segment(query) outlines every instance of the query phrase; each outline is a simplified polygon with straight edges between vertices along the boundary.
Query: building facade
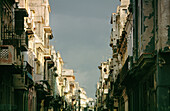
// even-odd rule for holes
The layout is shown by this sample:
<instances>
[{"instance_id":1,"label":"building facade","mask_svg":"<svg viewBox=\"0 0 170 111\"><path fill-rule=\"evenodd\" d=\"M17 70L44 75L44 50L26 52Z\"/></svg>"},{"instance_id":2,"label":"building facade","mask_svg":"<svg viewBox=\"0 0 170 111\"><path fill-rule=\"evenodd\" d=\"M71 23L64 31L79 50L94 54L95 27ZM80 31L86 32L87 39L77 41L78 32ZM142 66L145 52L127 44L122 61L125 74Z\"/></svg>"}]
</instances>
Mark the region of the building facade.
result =
<instances>
[{"instance_id":1,"label":"building facade","mask_svg":"<svg viewBox=\"0 0 170 111\"><path fill-rule=\"evenodd\" d=\"M0 111L42 111L57 110L56 107L57 107L56 102L59 97L57 99L56 93L57 71L56 66L57 68L57 56L55 51L53 47L49 45L49 40L53 38L52 31L49 25L49 14L51 10L48 0L43 0L45 1L40 0L36 1L32 0L4 0L0 2L0 16L1 14L0 21L0 71L2 72L0 75Z\"/></svg>"},{"instance_id":2,"label":"building facade","mask_svg":"<svg viewBox=\"0 0 170 111\"><path fill-rule=\"evenodd\" d=\"M170 84L169 79L169 72L168 68L170 65L168 57L170 48L169 39L169 30L170 18L169 13L170 1L166 0L121 0L120 6L117 7L117 13L112 13L111 20L112 27L110 39L111 40L110 45L112 49L113 56L110 60L109 65L109 79L110 85L108 95L108 99L107 103L108 105L107 110L114 111L168 111L170 106L169 104L169 88ZM101 105L103 105L101 97L103 88L101 85L100 80L97 86L96 97L97 95L96 109L100 110Z\"/></svg>"},{"instance_id":3,"label":"building facade","mask_svg":"<svg viewBox=\"0 0 170 111\"><path fill-rule=\"evenodd\" d=\"M3 111L12 110L10 111L19 110L23 110L27 111L28 107L28 95L30 86L32 82L32 69L30 65L26 62L24 61L24 57L23 53L28 50L28 36L29 34L24 29L24 17L27 17L28 15L26 8L19 8L17 3L13 0L2 0L4 1L0 1L0 31L0 73L1 71L0 78L0 100L1 98L0 106L0 110Z\"/></svg>"}]
</instances>

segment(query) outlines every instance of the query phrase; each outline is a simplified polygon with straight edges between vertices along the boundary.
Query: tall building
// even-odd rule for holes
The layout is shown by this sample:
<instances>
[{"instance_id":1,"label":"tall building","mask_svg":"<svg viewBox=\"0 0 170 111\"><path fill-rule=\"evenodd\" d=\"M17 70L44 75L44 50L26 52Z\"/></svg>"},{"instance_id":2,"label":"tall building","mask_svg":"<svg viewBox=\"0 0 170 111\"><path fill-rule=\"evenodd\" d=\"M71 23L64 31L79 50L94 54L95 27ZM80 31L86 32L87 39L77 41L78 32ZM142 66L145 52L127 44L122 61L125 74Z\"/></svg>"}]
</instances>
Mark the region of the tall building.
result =
<instances>
[{"instance_id":1,"label":"tall building","mask_svg":"<svg viewBox=\"0 0 170 111\"><path fill-rule=\"evenodd\" d=\"M28 50L28 36L29 34L24 29L24 17L28 17L28 14L25 7L21 8L19 8L17 3L13 0L1 0L0 3L0 73L1 71L0 78L0 110L4 111L11 110L16 110L20 111L23 110L27 111L28 107L28 93L29 87L32 83L32 69L28 63L24 61L24 57L23 52Z\"/></svg>"},{"instance_id":2,"label":"tall building","mask_svg":"<svg viewBox=\"0 0 170 111\"><path fill-rule=\"evenodd\" d=\"M40 111L38 110L44 111L52 109L55 109L53 104L56 97L55 89L56 77L57 76L56 71L57 63L56 65L57 56L53 47L49 45L49 40L53 38L52 31L49 25L49 14L51 10L48 0L36 0L38 1L30 0L4 0L0 2L0 23L1 27L0 28L0 72L1 70L0 79L0 110L5 111L15 111L13 110L22 111Z\"/></svg>"},{"instance_id":3,"label":"tall building","mask_svg":"<svg viewBox=\"0 0 170 111\"><path fill-rule=\"evenodd\" d=\"M97 107L97 110L108 110L107 105L107 97L109 90L110 87L108 86L110 86L108 78L109 78L109 62L102 62L100 66L98 66L98 67L100 71L100 76L99 81L97 85L97 89L96 93L97 101L96 99L97 105L96 103Z\"/></svg>"},{"instance_id":4,"label":"tall building","mask_svg":"<svg viewBox=\"0 0 170 111\"><path fill-rule=\"evenodd\" d=\"M170 67L170 61L168 57L170 54L169 30L170 18L169 13L170 1L166 0L120 0L120 6L117 7L117 13L112 13L111 20L112 27L110 39L110 44L113 53L113 57L109 61L109 78L110 84L109 91L107 97L109 98L107 101L108 106L106 106L107 110L122 111L168 111L170 106L169 104L169 88L170 84L169 80L170 76L169 77L170 70L167 68ZM102 84L102 77L97 85L97 89L96 94L97 98L96 105L96 109L101 110L103 104L102 101L103 98L101 93L103 89Z\"/></svg>"}]
</instances>

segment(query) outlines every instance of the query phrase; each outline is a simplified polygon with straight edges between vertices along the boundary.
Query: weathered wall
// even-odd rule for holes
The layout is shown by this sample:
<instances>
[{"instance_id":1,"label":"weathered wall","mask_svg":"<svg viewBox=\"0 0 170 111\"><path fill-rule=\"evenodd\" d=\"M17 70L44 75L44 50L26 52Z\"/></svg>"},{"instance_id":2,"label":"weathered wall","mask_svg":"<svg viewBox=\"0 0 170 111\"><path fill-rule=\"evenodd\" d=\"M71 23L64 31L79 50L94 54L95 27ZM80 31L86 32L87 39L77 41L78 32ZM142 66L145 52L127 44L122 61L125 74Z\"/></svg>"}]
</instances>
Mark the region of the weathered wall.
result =
<instances>
[{"instance_id":1,"label":"weathered wall","mask_svg":"<svg viewBox=\"0 0 170 111\"><path fill-rule=\"evenodd\" d=\"M162 53L164 54L159 54L158 59L157 59L159 63L157 67L157 72L156 77L157 81L156 85L157 89L156 91L157 95L157 105L158 111L169 111L170 109L170 104L169 106L170 101L169 96L170 98L170 87L169 89L170 85L170 80L169 82L170 74L170 69L169 71L170 65L170 53Z\"/></svg>"},{"instance_id":2,"label":"weathered wall","mask_svg":"<svg viewBox=\"0 0 170 111\"><path fill-rule=\"evenodd\" d=\"M139 46L139 55L142 55L144 53L150 53L154 52L155 48L154 47L155 45L154 41L155 43L154 39L155 41L154 32L154 7L153 0L142 0L144 1L139 4L141 7L141 9L139 14L141 15L139 15L140 23L138 24L141 24L139 28L138 29Z\"/></svg>"},{"instance_id":3,"label":"weathered wall","mask_svg":"<svg viewBox=\"0 0 170 111\"><path fill-rule=\"evenodd\" d=\"M2 1L0 1L0 45L2 45L1 36L1 17L2 5Z\"/></svg>"},{"instance_id":4,"label":"weathered wall","mask_svg":"<svg viewBox=\"0 0 170 111\"><path fill-rule=\"evenodd\" d=\"M159 49L163 51L165 51L170 50L170 0L158 0L158 44L159 42L158 46L158 50Z\"/></svg>"}]
</instances>

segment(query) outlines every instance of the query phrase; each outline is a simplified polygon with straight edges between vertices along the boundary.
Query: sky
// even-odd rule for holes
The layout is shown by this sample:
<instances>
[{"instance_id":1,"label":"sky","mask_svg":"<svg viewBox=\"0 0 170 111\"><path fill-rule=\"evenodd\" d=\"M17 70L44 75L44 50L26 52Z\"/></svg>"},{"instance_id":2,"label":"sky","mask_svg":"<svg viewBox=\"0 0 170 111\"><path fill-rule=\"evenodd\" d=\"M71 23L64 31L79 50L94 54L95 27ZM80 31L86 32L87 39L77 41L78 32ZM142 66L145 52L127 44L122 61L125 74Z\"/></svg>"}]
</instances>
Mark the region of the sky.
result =
<instances>
[{"instance_id":1,"label":"sky","mask_svg":"<svg viewBox=\"0 0 170 111\"><path fill-rule=\"evenodd\" d=\"M54 45L56 51L59 51L63 59L64 63L64 68L73 69L75 72L76 81L81 85L79 86L84 88L86 92L88 97L95 98L96 87L97 81L99 81L100 72L98 68L101 62L107 61L108 58L111 58L111 47L109 47L110 39L111 28L110 19L112 13L116 12L117 6L119 4L119 0L49 0L51 8L50 19L50 25L52 29L54 38L51 40L51 44Z\"/></svg>"}]
</instances>

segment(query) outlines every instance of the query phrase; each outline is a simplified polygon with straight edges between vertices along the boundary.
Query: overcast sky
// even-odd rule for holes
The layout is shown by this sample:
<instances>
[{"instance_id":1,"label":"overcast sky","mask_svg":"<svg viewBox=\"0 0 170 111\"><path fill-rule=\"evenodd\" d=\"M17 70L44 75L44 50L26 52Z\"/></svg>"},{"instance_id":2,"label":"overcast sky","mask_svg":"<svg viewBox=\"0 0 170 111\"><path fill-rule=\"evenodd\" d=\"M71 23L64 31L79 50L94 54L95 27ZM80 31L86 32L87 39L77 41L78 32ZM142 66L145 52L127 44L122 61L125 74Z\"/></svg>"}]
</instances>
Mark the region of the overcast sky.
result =
<instances>
[{"instance_id":1,"label":"overcast sky","mask_svg":"<svg viewBox=\"0 0 170 111\"><path fill-rule=\"evenodd\" d=\"M51 11L50 18L50 25L53 31L54 38L50 41L55 47L56 51L60 52L65 64L64 66L65 68L74 69L76 78L76 82L77 80L82 88L83 87L87 93L87 97L95 98L96 84L99 79L100 73L98 67L101 62L107 61L107 59L111 57L111 48L109 47L111 27L110 21L111 13L116 12L117 6L119 4L119 0L49 0L50 2L52 13Z\"/></svg>"}]
</instances>

